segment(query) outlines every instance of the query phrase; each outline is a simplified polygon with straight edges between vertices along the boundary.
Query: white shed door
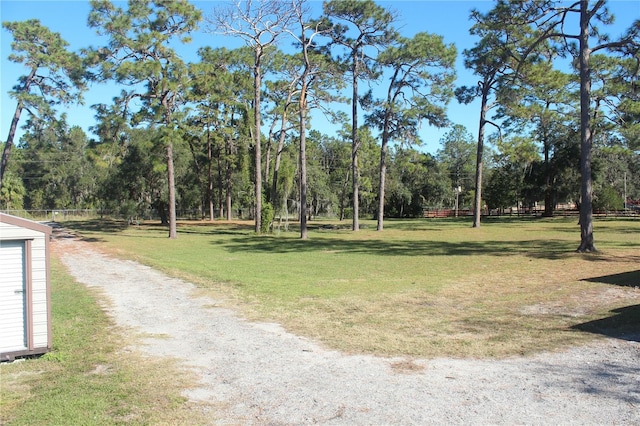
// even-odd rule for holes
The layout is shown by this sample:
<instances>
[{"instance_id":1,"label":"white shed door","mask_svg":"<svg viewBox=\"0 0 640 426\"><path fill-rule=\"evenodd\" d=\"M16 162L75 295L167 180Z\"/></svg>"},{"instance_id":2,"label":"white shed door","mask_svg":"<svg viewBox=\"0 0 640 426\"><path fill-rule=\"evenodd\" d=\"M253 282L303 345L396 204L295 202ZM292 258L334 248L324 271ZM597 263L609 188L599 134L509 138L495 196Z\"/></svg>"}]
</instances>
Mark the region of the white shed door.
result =
<instances>
[{"instance_id":1,"label":"white shed door","mask_svg":"<svg viewBox=\"0 0 640 426\"><path fill-rule=\"evenodd\" d=\"M23 241L0 242L0 352L7 352L27 349L25 318L25 255L24 250L25 246Z\"/></svg>"}]
</instances>

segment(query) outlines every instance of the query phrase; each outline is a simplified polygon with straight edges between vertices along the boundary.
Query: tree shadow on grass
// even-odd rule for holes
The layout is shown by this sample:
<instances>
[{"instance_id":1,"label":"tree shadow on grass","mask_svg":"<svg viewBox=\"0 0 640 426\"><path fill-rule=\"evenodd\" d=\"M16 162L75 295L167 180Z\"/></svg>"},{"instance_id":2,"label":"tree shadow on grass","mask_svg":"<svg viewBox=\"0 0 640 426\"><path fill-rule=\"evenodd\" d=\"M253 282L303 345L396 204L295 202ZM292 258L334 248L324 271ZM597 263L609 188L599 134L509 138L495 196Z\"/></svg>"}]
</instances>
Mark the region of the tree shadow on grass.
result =
<instances>
[{"instance_id":1,"label":"tree shadow on grass","mask_svg":"<svg viewBox=\"0 0 640 426\"><path fill-rule=\"evenodd\" d=\"M549 259L561 259L573 254L573 243L564 241L550 240L506 241L458 242L419 240L390 240L380 239L354 240L314 238L313 240L306 240L287 238L278 238L266 236L247 236L230 239L224 242L215 241L211 244L224 244L229 252L247 252L281 254L286 253L321 252L359 254L367 254L381 256L459 256L482 255L501 256L524 255L534 258Z\"/></svg>"},{"instance_id":2,"label":"tree shadow on grass","mask_svg":"<svg viewBox=\"0 0 640 426\"><path fill-rule=\"evenodd\" d=\"M614 309L610 311L611 315L607 317L572 326L572 328L580 331L604 335L610 337L631 341L640 342L640 304Z\"/></svg>"},{"instance_id":3,"label":"tree shadow on grass","mask_svg":"<svg viewBox=\"0 0 640 426\"><path fill-rule=\"evenodd\" d=\"M123 220L105 219L90 219L92 220L64 222L60 224L65 228L72 232L101 234L99 233L112 234L120 233L127 229L132 227L157 230L165 230L169 228L158 223L151 223L131 224L127 221ZM95 235L91 236L84 235L80 236L74 234L74 237L78 237L83 241L93 243L107 241L103 238ZM149 236L144 236L148 238Z\"/></svg>"},{"instance_id":4,"label":"tree shadow on grass","mask_svg":"<svg viewBox=\"0 0 640 426\"><path fill-rule=\"evenodd\" d=\"M178 229L179 234L214 235L240 235L252 233L255 229L253 223L231 222L221 222L219 223L205 222L199 223L189 223L184 226L180 226Z\"/></svg>"},{"instance_id":5,"label":"tree shadow on grass","mask_svg":"<svg viewBox=\"0 0 640 426\"><path fill-rule=\"evenodd\" d=\"M129 226L127 221L122 220L100 219L94 219L90 220L66 222L62 223L63 227L82 232L103 232L112 233L121 232Z\"/></svg>"},{"instance_id":6,"label":"tree shadow on grass","mask_svg":"<svg viewBox=\"0 0 640 426\"><path fill-rule=\"evenodd\" d=\"M233 252L246 251L260 253L320 252L330 251L334 253L342 252L392 256L458 256L481 255L503 256L522 255L537 259L557 260L575 256L576 243L572 241L536 239L513 241L461 241L457 242L409 239L402 240L381 238L371 239L314 238L309 240L253 234L253 222L221 222L211 226L212 222L196 222L179 225L178 234L193 234L207 236L226 235L232 238L214 242L217 245L225 245L228 251ZM157 222L149 222L131 225L122 220L102 219L94 219L85 221L74 221L63 225L80 232L111 233L119 233L130 227L156 231L166 231L167 227ZM321 235L326 230L328 234L338 231L350 229L350 225L345 222L338 225L317 223L317 230ZM448 227L431 228L429 221L421 221L419 230L435 230L446 232ZM607 261L606 257L590 254L586 259L594 261ZM98 236L84 236L84 241L97 242L104 241ZM519 226L526 219L518 218L510 221ZM402 228L405 224L402 220L392 226ZM452 219L446 223L454 224L464 219ZM633 260L640 262L640 256L635 256ZM150 238L150 234L143 237ZM500 223L504 226L504 220Z\"/></svg>"},{"instance_id":7,"label":"tree shadow on grass","mask_svg":"<svg viewBox=\"0 0 640 426\"><path fill-rule=\"evenodd\" d=\"M640 342L640 304L637 304L611 310L609 316L573 326L572 328L577 330L604 335L625 340ZM583 281L613 285L624 287L640 287L640 270L636 270L627 272L607 275L585 279Z\"/></svg>"},{"instance_id":8,"label":"tree shadow on grass","mask_svg":"<svg viewBox=\"0 0 640 426\"><path fill-rule=\"evenodd\" d=\"M620 286L633 287L640 287L640 270L621 273L613 274L585 279L583 281L608 284Z\"/></svg>"},{"instance_id":9,"label":"tree shadow on grass","mask_svg":"<svg viewBox=\"0 0 640 426\"><path fill-rule=\"evenodd\" d=\"M77 231L113 233L120 232L130 228L135 228L145 230L163 231L168 230L168 225L162 224L158 221L145 221L137 223L130 223L126 220L104 219L93 219L82 221L73 221L61 223L61 225ZM186 234L200 234L204 235L219 234L232 234L239 235L245 232L251 232L254 224L246 222L222 222L195 221L191 222L178 222L178 232Z\"/></svg>"},{"instance_id":10,"label":"tree shadow on grass","mask_svg":"<svg viewBox=\"0 0 640 426\"><path fill-rule=\"evenodd\" d=\"M106 221L90 220L85 221L61 222L53 222L48 224L53 228L53 240L72 239L79 239L85 242L104 242L105 240L99 237L78 236L77 232L106 232L111 233L120 232L123 228L122 223L110 220Z\"/></svg>"}]
</instances>

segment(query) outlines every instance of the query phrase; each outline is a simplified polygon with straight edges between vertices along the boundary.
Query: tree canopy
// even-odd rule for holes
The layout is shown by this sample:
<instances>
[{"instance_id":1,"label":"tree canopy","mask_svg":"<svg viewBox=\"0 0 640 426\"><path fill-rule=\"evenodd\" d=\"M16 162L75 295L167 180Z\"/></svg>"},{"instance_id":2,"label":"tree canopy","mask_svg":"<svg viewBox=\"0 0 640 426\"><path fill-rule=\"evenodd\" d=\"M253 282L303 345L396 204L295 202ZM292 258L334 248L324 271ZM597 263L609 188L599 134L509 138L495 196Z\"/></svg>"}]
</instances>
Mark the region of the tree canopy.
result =
<instances>
[{"instance_id":1,"label":"tree canopy","mask_svg":"<svg viewBox=\"0 0 640 426\"><path fill-rule=\"evenodd\" d=\"M10 95L18 102L8 138L3 142L0 202L5 209L94 208L129 217L160 217L175 239L177 217L253 218L257 233L288 224L290 217L301 223L301 238L306 238L306 223L321 214L352 220L351 228L358 231L360 215L376 218L381 232L385 216L420 217L438 208L472 216L476 228L482 215L507 211L539 210L551 216L558 207L580 209L581 251L594 251L592 211L630 208L640 197L638 79L640 72L640 20L616 39L605 32L612 19L603 0L564 2L499 0L487 12L471 11L469 32L476 44L462 52L465 66L476 75L478 84L456 87L456 47L426 29L411 36L401 35L400 16L389 5L372 1L326 1L320 9L303 0L268 2L227 2L203 12L187 1L131 1L126 4L94 0L87 23L101 36L102 44L70 52L67 42L35 20L2 23L13 39L9 60L25 66ZM116 86L112 102L92 106L97 121L90 134L68 123L59 106L80 101L88 83ZM246 44L234 49L211 45L199 48L197 58L186 60L180 52L206 16L206 31L236 36ZM480 100L479 130L477 137L449 118L447 109L454 94L460 104ZM424 153L419 135L421 125L447 128L438 153ZM20 141L14 141L22 110L29 112ZM331 133L316 120L320 114L338 130Z\"/></svg>"}]
</instances>

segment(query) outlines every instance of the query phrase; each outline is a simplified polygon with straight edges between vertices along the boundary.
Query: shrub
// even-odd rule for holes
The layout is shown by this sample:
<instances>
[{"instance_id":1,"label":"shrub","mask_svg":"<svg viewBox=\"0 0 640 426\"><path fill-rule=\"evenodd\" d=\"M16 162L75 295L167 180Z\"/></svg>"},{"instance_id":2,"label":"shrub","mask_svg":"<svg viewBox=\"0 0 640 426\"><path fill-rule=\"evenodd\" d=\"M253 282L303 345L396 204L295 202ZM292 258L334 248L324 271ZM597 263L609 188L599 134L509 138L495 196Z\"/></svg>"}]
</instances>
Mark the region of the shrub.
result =
<instances>
[{"instance_id":1,"label":"shrub","mask_svg":"<svg viewBox=\"0 0 640 426\"><path fill-rule=\"evenodd\" d=\"M597 193L593 203L594 210L602 210L606 211L611 210L622 210L624 207L624 201L622 196L620 196L614 188L610 187L605 187Z\"/></svg>"},{"instance_id":2,"label":"shrub","mask_svg":"<svg viewBox=\"0 0 640 426\"><path fill-rule=\"evenodd\" d=\"M272 228L273 221L275 216L275 212L272 204L268 202L262 202L262 208L261 215L262 213L261 232L263 233L267 233L271 232Z\"/></svg>"}]
</instances>

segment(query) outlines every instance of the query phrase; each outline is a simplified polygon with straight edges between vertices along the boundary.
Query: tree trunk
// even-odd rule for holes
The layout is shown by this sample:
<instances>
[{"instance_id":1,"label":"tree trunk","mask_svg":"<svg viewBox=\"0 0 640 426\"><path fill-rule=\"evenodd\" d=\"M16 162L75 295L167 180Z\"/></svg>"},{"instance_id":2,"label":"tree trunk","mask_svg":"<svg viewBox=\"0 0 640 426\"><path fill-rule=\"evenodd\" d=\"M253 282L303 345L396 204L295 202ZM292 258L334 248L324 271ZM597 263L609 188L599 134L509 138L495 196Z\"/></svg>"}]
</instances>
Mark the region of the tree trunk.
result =
<instances>
[{"instance_id":1,"label":"tree trunk","mask_svg":"<svg viewBox=\"0 0 640 426\"><path fill-rule=\"evenodd\" d=\"M284 148L285 136L286 138L285 129L288 121L287 116L287 111L285 107L281 120L281 126L278 144L276 150L275 162L274 167L273 178L271 189L271 201L274 205L277 201L278 197L277 190L279 170L281 161L281 155ZM288 102L290 99L288 97Z\"/></svg>"},{"instance_id":2,"label":"tree trunk","mask_svg":"<svg viewBox=\"0 0 640 426\"><path fill-rule=\"evenodd\" d=\"M381 150L380 166L379 189L378 217L377 220L377 231L383 231L384 211L385 182L386 176L386 166L387 144L383 137L383 140Z\"/></svg>"},{"instance_id":3,"label":"tree trunk","mask_svg":"<svg viewBox=\"0 0 640 426\"><path fill-rule=\"evenodd\" d=\"M175 178L173 156L173 143L169 142L167 146L167 171L168 175L169 209L169 239L176 239L177 237L176 206L175 183Z\"/></svg>"},{"instance_id":4,"label":"tree trunk","mask_svg":"<svg viewBox=\"0 0 640 426\"><path fill-rule=\"evenodd\" d=\"M306 214L307 212L307 181L306 158L306 92L307 88L306 81L303 85L300 96L300 109L299 113L300 119L300 172L300 235L301 239L308 239L307 220Z\"/></svg>"},{"instance_id":5,"label":"tree trunk","mask_svg":"<svg viewBox=\"0 0 640 426\"><path fill-rule=\"evenodd\" d=\"M348 168L347 171L340 195L340 221L343 221L345 217L345 207L346 191L349 183L350 177L350 171Z\"/></svg>"},{"instance_id":6,"label":"tree trunk","mask_svg":"<svg viewBox=\"0 0 640 426\"><path fill-rule=\"evenodd\" d=\"M591 164L592 138L590 122L590 99L591 81L589 59L590 61L590 51L588 42L589 32L589 23L588 0L581 0L580 25L579 55L580 75L580 108L581 130L581 154L580 158L581 178L581 193L580 216L581 242L577 252L593 252L597 251L594 243L592 213L592 183Z\"/></svg>"},{"instance_id":7,"label":"tree trunk","mask_svg":"<svg viewBox=\"0 0 640 426\"><path fill-rule=\"evenodd\" d=\"M3 180L5 174L8 161L15 136L16 131L17 127L23 107L22 101L19 101L16 107L13 118L11 123L9 132L8 137L5 144L0 164L0 189L2 188Z\"/></svg>"},{"instance_id":8,"label":"tree trunk","mask_svg":"<svg viewBox=\"0 0 640 426\"><path fill-rule=\"evenodd\" d=\"M233 147L231 145L231 141L227 139L226 144L226 148L225 171L225 187L226 197L225 195L226 203L226 220L229 221L232 219L232 199L231 195L232 185L232 166L230 156L233 151Z\"/></svg>"},{"instance_id":9,"label":"tree trunk","mask_svg":"<svg viewBox=\"0 0 640 426\"><path fill-rule=\"evenodd\" d=\"M386 177L386 159L388 148L389 122L390 113L387 109L385 116L381 147L380 164L379 189L378 200L379 202L378 206L377 231L383 231L384 211L385 183Z\"/></svg>"},{"instance_id":10,"label":"tree trunk","mask_svg":"<svg viewBox=\"0 0 640 426\"><path fill-rule=\"evenodd\" d=\"M19 99L11 123L8 136L5 145L0 162L0 190L2 189L3 181L16 132L22 110L24 106L22 101ZM24 81L23 86L19 91L22 92L27 92L36 74L38 68L34 66L27 77Z\"/></svg>"},{"instance_id":11,"label":"tree trunk","mask_svg":"<svg viewBox=\"0 0 640 426\"><path fill-rule=\"evenodd\" d=\"M209 216L209 220L212 221L214 220L214 186L212 170L213 156L210 131L207 127L207 158L208 162L207 173L207 193Z\"/></svg>"},{"instance_id":12,"label":"tree trunk","mask_svg":"<svg viewBox=\"0 0 640 426\"><path fill-rule=\"evenodd\" d=\"M223 169L222 153L222 149L219 147L217 150L217 175L218 179L217 184L217 190L218 196L217 200L218 204L218 216L221 220L225 213L225 208L223 194L224 184L223 173L224 167Z\"/></svg>"},{"instance_id":13,"label":"tree trunk","mask_svg":"<svg viewBox=\"0 0 640 426\"><path fill-rule=\"evenodd\" d=\"M488 94L490 87L486 78L485 79L481 86L482 92L481 112L480 117L479 130L477 146L477 158L475 180L474 214L473 228L477 228L480 227L481 221L482 197L482 176L483 162L484 140L484 130L486 122L486 116L488 108Z\"/></svg>"},{"instance_id":14,"label":"tree trunk","mask_svg":"<svg viewBox=\"0 0 640 426\"><path fill-rule=\"evenodd\" d=\"M544 142L543 140L544 152L544 158L545 180L545 206L544 217L552 217L554 213L554 207L553 192L551 175L550 156L550 150L548 138L545 130Z\"/></svg>"},{"instance_id":15,"label":"tree trunk","mask_svg":"<svg viewBox=\"0 0 640 426\"><path fill-rule=\"evenodd\" d=\"M358 134L357 104L358 100L358 62L357 55L354 55L352 108L352 178L353 200L353 212L352 231L359 231L359 179L358 154L359 145Z\"/></svg>"},{"instance_id":16,"label":"tree trunk","mask_svg":"<svg viewBox=\"0 0 640 426\"><path fill-rule=\"evenodd\" d=\"M545 191L544 192L545 208L543 216L548 217L552 217L554 213L555 205L553 198L553 190L550 159L550 149L551 151L550 142L549 127L546 118L542 118L540 125L542 133L543 150L544 158ZM550 102L546 102L545 108L545 112L548 112L550 108Z\"/></svg>"},{"instance_id":17,"label":"tree trunk","mask_svg":"<svg viewBox=\"0 0 640 426\"><path fill-rule=\"evenodd\" d=\"M274 120L269 131L265 149L265 160L263 181L266 188L270 187L269 177L270 179L270 167L271 153L273 141L273 130L275 126L276 121ZM273 204L275 202L271 197L271 193L270 190L268 194L270 199L266 200Z\"/></svg>"},{"instance_id":18,"label":"tree trunk","mask_svg":"<svg viewBox=\"0 0 640 426\"><path fill-rule=\"evenodd\" d=\"M255 57L254 80L254 133L255 155L255 232L260 234L261 230L262 191L261 150L261 135L260 126L261 118L260 114L261 92L261 88L260 61L262 52L256 49Z\"/></svg>"}]
</instances>

